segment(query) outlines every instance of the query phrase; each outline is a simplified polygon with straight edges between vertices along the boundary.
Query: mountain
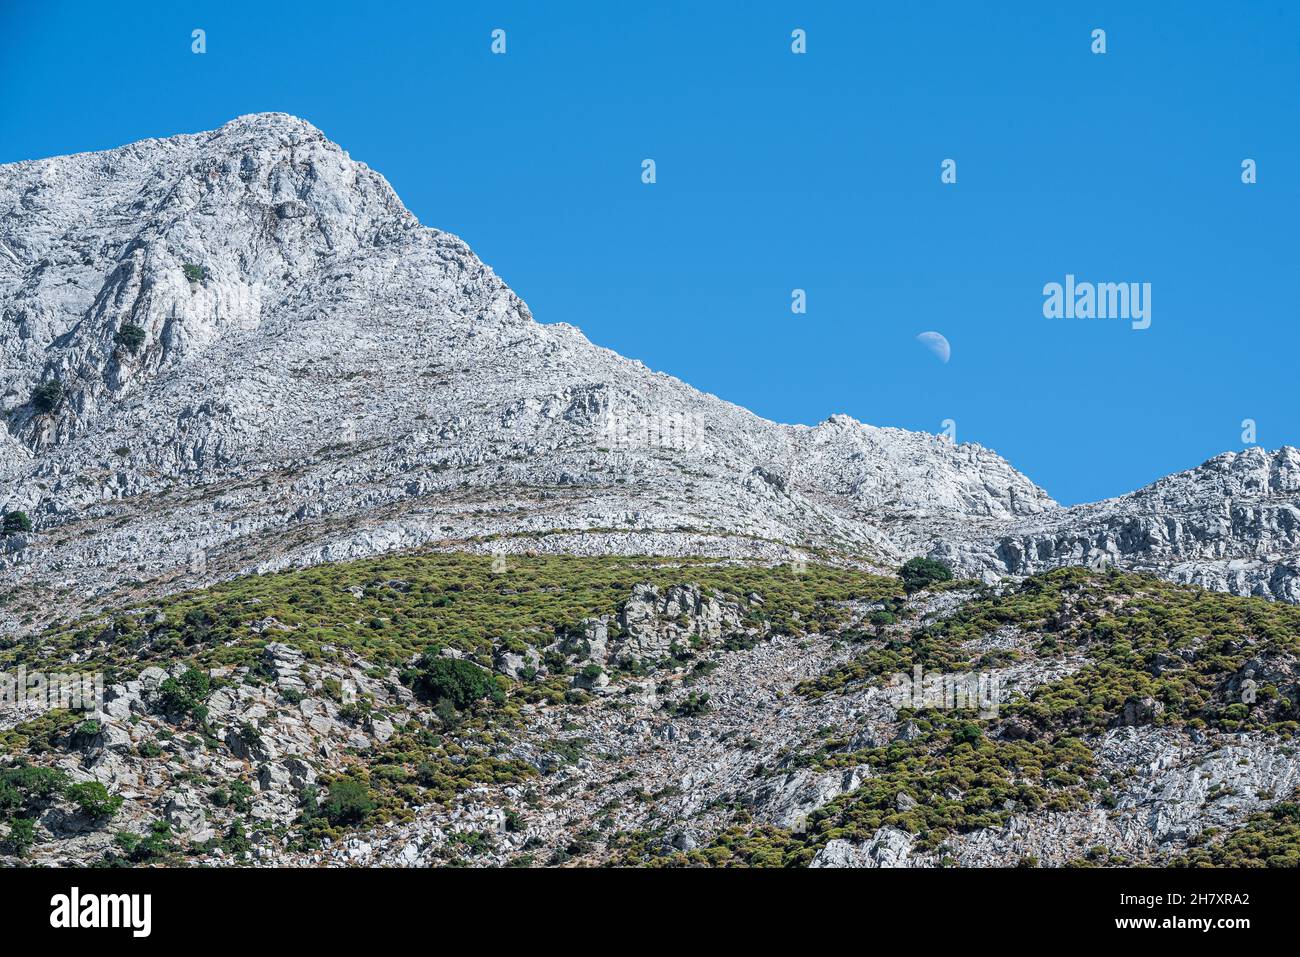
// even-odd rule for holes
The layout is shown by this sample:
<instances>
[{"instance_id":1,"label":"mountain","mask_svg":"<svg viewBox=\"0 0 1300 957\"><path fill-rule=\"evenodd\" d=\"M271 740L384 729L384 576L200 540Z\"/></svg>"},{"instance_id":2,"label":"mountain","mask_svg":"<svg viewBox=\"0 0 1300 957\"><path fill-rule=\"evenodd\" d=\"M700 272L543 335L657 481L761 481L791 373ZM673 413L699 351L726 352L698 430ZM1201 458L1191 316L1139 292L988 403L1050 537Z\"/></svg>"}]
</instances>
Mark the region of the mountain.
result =
<instances>
[{"instance_id":1,"label":"mountain","mask_svg":"<svg viewBox=\"0 0 1300 957\"><path fill-rule=\"evenodd\" d=\"M0 166L0 508L28 513L35 529L0 539L0 584L16 587L44 614L126 587L176 587L225 577L420 547L481 551L733 556L783 561L817 558L883 569L921 552L986 578L1103 559L1220 589L1298 600L1296 451L1232 453L1120 499L1067 509L987 448L834 416L815 427L778 425L591 343L573 326L535 323L526 305L458 238L416 222L381 175L353 159L310 124L281 113L237 118L216 131L144 141L117 149Z\"/></svg>"},{"instance_id":2,"label":"mountain","mask_svg":"<svg viewBox=\"0 0 1300 957\"><path fill-rule=\"evenodd\" d=\"M535 323L526 305L456 237L418 224L383 178L293 116L243 116L218 130L0 168L0 667L0 864L886 866L1297 864L1300 781L1300 589L1297 585L1300 451L1228 453L1120 498L1065 509L991 450L833 415L815 427L778 425L589 342L571 325ZM40 697L9 701L24 674L100 676L105 687L84 713ZM892 571L920 553L947 560L960 578L905 586Z\"/></svg>"}]
</instances>

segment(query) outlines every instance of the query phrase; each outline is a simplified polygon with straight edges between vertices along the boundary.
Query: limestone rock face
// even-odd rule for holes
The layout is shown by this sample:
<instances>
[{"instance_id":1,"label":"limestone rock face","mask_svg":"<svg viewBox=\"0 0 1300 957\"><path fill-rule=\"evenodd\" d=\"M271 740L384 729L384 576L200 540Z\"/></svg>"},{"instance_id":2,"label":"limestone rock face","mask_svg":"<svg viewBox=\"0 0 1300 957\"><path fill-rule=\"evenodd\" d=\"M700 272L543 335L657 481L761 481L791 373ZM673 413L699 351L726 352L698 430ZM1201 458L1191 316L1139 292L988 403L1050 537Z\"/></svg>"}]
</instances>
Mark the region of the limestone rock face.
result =
<instances>
[{"instance_id":1,"label":"limestone rock face","mask_svg":"<svg viewBox=\"0 0 1300 957\"><path fill-rule=\"evenodd\" d=\"M816 774L806 768L792 771L767 783L754 794L750 803L761 809L759 815L762 820L782 828L801 828L809 815L841 794L855 790L869 774L869 769L862 767L835 773Z\"/></svg>"},{"instance_id":2,"label":"limestone rock face","mask_svg":"<svg viewBox=\"0 0 1300 957\"><path fill-rule=\"evenodd\" d=\"M741 616L736 604L721 602L717 597L702 595L697 586L672 586L662 593L654 585L642 584L634 587L619 616L619 624L622 636L612 653L620 660L654 661L670 653L674 645L685 647L693 639L716 640L741 630Z\"/></svg>"},{"instance_id":3,"label":"limestone rock face","mask_svg":"<svg viewBox=\"0 0 1300 957\"><path fill-rule=\"evenodd\" d=\"M1023 575L1066 564L1114 565L1153 572L1175 580L1238 594L1253 594L1292 602L1300 601L1300 449L1284 447L1271 453L1259 448L1224 453L1191 470L1171 475L1126 496L1031 517L997 537L993 545L967 557L967 564Z\"/></svg>"},{"instance_id":4,"label":"limestone rock face","mask_svg":"<svg viewBox=\"0 0 1300 957\"><path fill-rule=\"evenodd\" d=\"M536 323L525 303L456 236L419 224L382 177L304 121L281 113L239 117L215 131L139 142L115 150L0 165L0 509L27 511L35 529L0 538L0 588L42 581L50 617L127 582L165 582L172 587L419 546L483 551L706 555L801 561L810 552L887 569L920 552L946 558L964 575L1022 574L1059 564L1109 561L1227 590L1300 601L1300 451L1229 453L1122 498L1066 510L990 449L834 416L815 427L776 424L592 344L572 325ZM628 647L643 655L662 651L666 629L634 624ZM9 605L0 612L0 632L18 628Z\"/></svg>"},{"instance_id":5,"label":"limestone rock face","mask_svg":"<svg viewBox=\"0 0 1300 957\"><path fill-rule=\"evenodd\" d=\"M840 839L830 841L815 857L809 866L816 868L897 868L910 866L909 859L914 837L894 827L881 827L869 841L859 845Z\"/></svg>"}]
</instances>

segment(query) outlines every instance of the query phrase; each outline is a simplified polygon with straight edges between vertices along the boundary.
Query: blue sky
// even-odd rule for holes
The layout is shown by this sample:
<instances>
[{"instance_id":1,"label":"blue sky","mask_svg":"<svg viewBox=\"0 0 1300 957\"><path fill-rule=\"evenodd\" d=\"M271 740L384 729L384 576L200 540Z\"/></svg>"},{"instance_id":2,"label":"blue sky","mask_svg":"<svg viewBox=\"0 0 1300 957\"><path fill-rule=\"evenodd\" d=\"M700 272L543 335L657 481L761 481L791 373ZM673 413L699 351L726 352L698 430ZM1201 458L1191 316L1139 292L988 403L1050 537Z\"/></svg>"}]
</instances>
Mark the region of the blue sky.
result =
<instances>
[{"instance_id":1,"label":"blue sky","mask_svg":"<svg viewBox=\"0 0 1300 957\"><path fill-rule=\"evenodd\" d=\"M386 176L422 222L460 234L528 303L539 321L569 321L600 343L773 419L813 424L838 411L871 423L938 432L944 419L957 421L957 438L996 449L1065 504L1118 494L1242 444L1241 420L1257 420L1259 445L1300 444L1295 346L1300 315L1300 4L1262 3L628 3L253 3L117 4L7 0L0 5L0 162L117 146L140 138L211 129L244 112L297 113ZM1082 280L1151 282L1153 324L1043 318L1043 286L1070 273ZM914 341L922 331L941 331L953 346L946 366ZM1257 160L1258 184L1241 184L1242 159ZM507 54L489 52L494 27L507 30ZM192 29L206 29L208 53L190 53ZM807 290L808 313L791 314L792 289ZM807 30L807 54L789 51L793 28ZM957 160L957 184L939 182L943 159ZM1106 29L1107 53L1090 52L1092 29ZM657 183L641 183L642 159L656 160Z\"/></svg>"}]
</instances>

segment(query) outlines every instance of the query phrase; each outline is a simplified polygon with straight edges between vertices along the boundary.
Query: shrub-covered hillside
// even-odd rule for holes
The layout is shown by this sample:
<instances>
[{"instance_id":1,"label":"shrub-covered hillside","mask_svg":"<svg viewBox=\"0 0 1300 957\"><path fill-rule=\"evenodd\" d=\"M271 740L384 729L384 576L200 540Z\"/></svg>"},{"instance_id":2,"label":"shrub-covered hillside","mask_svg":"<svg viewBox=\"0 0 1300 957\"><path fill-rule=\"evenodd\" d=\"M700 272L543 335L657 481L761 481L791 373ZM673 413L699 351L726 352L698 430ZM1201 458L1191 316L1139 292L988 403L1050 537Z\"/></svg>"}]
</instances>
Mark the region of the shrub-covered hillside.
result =
<instances>
[{"instance_id":1,"label":"shrub-covered hillside","mask_svg":"<svg viewBox=\"0 0 1300 957\"><path fill-rule=\"evenodd\" d=\"M978 585L913 562L906 580L826 567L770 567L699 560L422 554L381 558L237 580L64 623L0 647L0 670L103 671L107 689L101 713L45 712L0 725L0 858L12 863L66 860L110 864L294 864L751 866L1284 865L1296 854L1290 796L1300 781L1295 735L1300 726L1300 607L1182 587L1149 577L1063 568L1016 583ZM894 697L900 676L991 678L995 697L981 706Z\"/></svg>"},{"instance_id":2,"label":"shrub-covered hillside","mask_svg":"<svg viewBox=\"0 0 1300 957\"><path fill-rule=\"evenodd\" d=\"M526 743L527 710L575 711L633 681L676 680L701 663L711 647L838 628L850 598L871 601L900 593L894 579L816 566L798 569L645 558L509 558L436 554L384 558L243 579L55 626L0 648L0 668L104 674L107 701L102 715L53 710L0 728L0 852L25 860L70 850L89 862L130 864L245 859L261 841L283 852L306 852L367 828L411 823L420 809L452 810L475 789L521 785L576 759L581 748L562 740ZM440 851L449 862L479 846L455 840ZM618 622L635 593L640 614L622 631ZM605 644L636 649L624 657L605 653ZM95 789L94 817L85 810L90 787Z\"/></svg>"},{"instance_id":3,"label":"shrub-covered hillside","mask_svg":"<svg viewBox=\"0 0 1300 957\"><path fill-rule=\"evenodd\" d=\"M1121 728L1149 740L1205 742L1230 741L1249 733L1284 760L1278 781L1295 783L1293 739L1300 727L1300 607L1212 593L1144 576L1066 568L1039 575L1011 588L979 589L954 614L921 625L897 624L888 609L873 616L874 628L851 636L862 649L796 689L814 701L865 692L919 666L927 673L1037 673L1043 677L1030 687L1010 688L995 716L930 708L898 710L894 732L866 741L852 729L833 729L799 761L825 771L869 766L871 773L859 787L816 808L793 830L743 823L721 832L712 846L676 856L645 855L636 843L629 859L674 864L795 865L808 863L834 840L867 847L883 830L900 833L912 853L929 852L936 862L950 861L962 835L1007 827L1015 817L1083 814L1100 809L1119 818L1145 814L1140 801L1124 797L1131 769L1116 769L1093 752L1112 748ZM1277 862L1294 855L1293 816L1285 804L1280 812L1258 814L1241 837L1210 843L1185 859L1201 865L1241 861L1262 841L1246 837L1267 831L1281 847L1266 855ZM1222 783L1205 795L1212 801L1235 796L1236 787ZM1111 859L1093 846L1070 863ZM1263 789L1251 798L1267 801L1279 796ZM1134 863L1117 851L1111 863Z\"/></svg>"},{"instance_id":4,"label":"shrub-covered hillside","mask_svg":"<svg viewBox=\"0 0 1300 957\"><path fill-rule=\"evenodd\" d=\"M769 567L702 560L641 558L511 557L504 561L480 555L429 554L387 557L245 578L62 625L0 649L0 669L70 654L129 669L159 657L207 665L240 662L258 654L264 643L249 626L272 618L282 626L277 637L313 654L325 644L348 649L383 664L399 664L432 646L447 647L490 662L494 646L542 646L554 641L556 631L589 617L614 613L637 582L663 586L690 583L744 603L750 593L762 595L762 616L777 633L834 625L837 600L885 597L900 592L896 581L851 570L812 565L796 573L790 566Z\"/></svg>"}]
</instances>

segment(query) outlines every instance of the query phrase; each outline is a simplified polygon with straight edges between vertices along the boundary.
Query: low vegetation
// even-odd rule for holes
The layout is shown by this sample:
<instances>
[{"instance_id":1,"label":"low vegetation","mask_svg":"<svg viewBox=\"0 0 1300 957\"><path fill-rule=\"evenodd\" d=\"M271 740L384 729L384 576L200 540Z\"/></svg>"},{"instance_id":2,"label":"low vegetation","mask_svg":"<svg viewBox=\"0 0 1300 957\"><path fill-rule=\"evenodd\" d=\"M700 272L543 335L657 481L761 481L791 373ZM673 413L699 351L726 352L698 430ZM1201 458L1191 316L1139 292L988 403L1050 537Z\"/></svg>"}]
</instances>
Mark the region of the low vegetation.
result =
<instances>
[{"instance_id":1,"label":"low vegetation","mask_svg":"<svg viewBox=\"0 0 1300 957\"><path fill-rule=\"evenodd\" d=\"M63 770L20 762L0 770L0 846L19 857L25 856L34 844L36 820L44 810L59 800L65 800L81 813L94 821L103 822L116 814L124 800L119 796L111 796L103 785L97 782L73 783Z\"/></svg>"},{"instance_id":2,"label":"low vegetation","mask_svg":"<svg viewBox=\"0 0 1300 957\"><path fill-rule=\"evenodd\" d=\"M131 323L124 323L114 336L114 342L132 354L137 352L146 339L146 331L138 325Z\"/></svg>"},{"instance_id":3,"label":"low vegetation","mask_svg":"<svg viewBox=\"0 0 1300 957\"><path fill-rule=\"evenodd\" d=\"M569 666L563 654L547 653L545 674L525 667L516 679L494 672L496 654L543 647L579 632L585 618L616 615L637 583L693 584L742 608L752 624L761 622L780 635L831 627L842 620L848 599L886 600L900 595L897 581L850 570L810 566L806 571L689 559L512 557L507 574L494 572L490 556L429 554L394 556L238 580L88 616L0 646L0 670L50 660L77 660L79 669L103 670L107 685L138 677L146 667L160 666L169 673L157 686L152 708L161 725L132 750L139 761L165 758L179 747L212 750L235 740L244 751L260 747L260 730L245 723L220 731L210 726L208 701L216 690L246 681L265 683L267 646L272 641L297 649L311 666L362 666L372 678L401 682L430 710L416 721L409 712L379 711L367 695L346 696L338 681L329 677L309 693L334 700L339 720L362 728L393 718L390 736L304 786L291 841L303 849L355 829L411 820L416 807L452 805L468 788L521 783L540 775L539 765L503 755L525 703L580 706L587 698L574 678L595 680L604 673L597 665ZM0 735L0 751L33 756L99 747L99 723L57 710ZM123 834L103 863L108 866L171 861L185 846L169 829ZM234 780L208 779L202 790L215 809L247 819L256 791L243 777ZM91 820L110 821L122 799L101 788L59 782L58 799L74 802ZM30 848L36 798L24 791L11 814L9 845ZM710 707L708 695L691 693L675 709L682 718L705 715ZM237 849L247 841L247 827L232 825L208 846ZM545 762L571 763L573 742L556 740ZM281 687L278 694L289 707L304 699L304 691ZM675 659L662 664L672 670L688 667Z\"/></svg>"},{"instance_id":4,"label":"low vegetation","mask_svg":"<svg viewBox=\"0 0 1300 957\"><path fill-rule=\"evenodd\" d=\"M1295 677L1300 645L1300 607L1199 591L1145 576L1067 568L996 586L954 582L945 568L914 559L893 579L819 566L795 570L692 559L512 557L508 573L494 572L491 556L424 554L380 558L242 579L102 613L0 646L0 670L57 657L104 669L109 683L135 677L149 664L167 668L156 697L166 720L135 749L144 761L179 747L220 747L208 722L208 699L232 680L263 682L267 643L295 647L309 663L359 662L367 677L409 689L424 710L417 716L364 695L346 697L334 678L308 691L335 701L340 721L360 729L391 719L390 733L302 788L292 839L305 848L355 829L411 821L417 807L451 807L469 788L520 784L587 758L585 737L558 737L531 752L514 747L529 704L582 707L605 670L594 663L573 666L559 652L533 653L580 633L583 619L616 615L635 584L696 584L778 635L835 632L840 664L798 686L798 693L814 699L883 683L898 672L979 673L1021 662L1071 662L1059 676L1003 703L995 716L917 706L900 710L893 740L855 737L849 728L827 727L807 751L787 755L780 766L835 774L870 768L860 785L814 811L791 830L756 823L737 805L728 826L700 848L665 851L662 833L623 832L605 844L622 863L676 866L794 866L806 864L832 839L865 843L883 826L908 832L914 849L943 859L955 837L1037 811L1073 811L1103 804L1113 782L1093 758L1098 736L1120 723L1292 737L1300 727ZM56 711L0 734L0 750L9 756L0 777L0 840L9 853L26 854L39 835L34 821L55 801L93 821L111 822L122 801L94 782L76 784L36 759L97 741L97 722ZM1253 817L1228 834L1210 834L1179 861L1182 866L1294 866L1300 831L1292 800ZM718 704L694 685L717 664L684 648L681 660L645 664L635 674L683 691L663 699L664 713L690 726L709 721ZM225 812L215 845L235 853L249 842L255 773L232 780L208 780L203 793ZM165 823L123 836L105 864L167 862L183 851ZM923 624L911 594L962 588L963 604L945 618ZM547 666L497 674L495 660L506 650ZM255 748L259 729L233 724L222 733ZM473 835L448 845L450 854L481 852ZM587 854L591 844L578 841L556 860ZM303 700L303 690L278 691L289 708ZM745 652L759 638L718 649ZM625 707L613 696L602 707Z\"/></svg>"},{"instance_id":5,"label":"low vegetation","mask_svg":"<svg viewBox=\"0 0 1300 957\"><path fill-rule=\"evenodd\" d=\"M1202 834L1197 846L1170 862L1170 866L1184 868L1300 868L1300 792L1266 810L1249 816L1240 826L1225 833L1214 832Z\"/></svg>"},{"instance_id":6,"label":"low vegetation","mask_svg":"<svg viewBox=\"0 0 1300 957\"><path fill-rule=\"evenodd\" d=\"M1088 742L1117 724L1132 723L1227 732L1254 731L1290 738L1300 729L1300 710L1294 674L1300 650L1300 607L1208 592L1147 576L1064 568L1029 578L1017 586L985 587L947 620L910 628L892 613L877 622L877 632L860 634L864 649L848 662L798 686L801 694L815 697L876 683L919 666L927 673L971 672L1003 667L1027 655L1050 660L1068 655L1082 660L1077 669L1005 704L987 721L974 712L926 709L898 713L909 733L880 748L854 749L834 736L804 761L829 770L869 765L873 773L860 787L817 810L797 832L739 822L703 849L664 856L653 840L631 840L624 849L624 861L672 865L789 866L806 864L831 839L867 842L880 827L895 827L914 835L913 849L943 854L946 840L956 834L1003 825L1014 812L1080 809L1105 796L1111 783L1097 772ZM1186 854L1183 866L1292 866L1300 849L1300 825L1293 802L1284 802L1231 834ZM1027 651L1002 650L979 640L1001 631L1020 633Z\"/></svg>"},{"instance_id":7,"label":"low vegetation","mask_svg":"<svg viewBox=\"0 0 1300 957\"><path fill-rule=\"evenodd\" d=\"M953 576L951 569L947 564L941 561L924 557L916 557L904 563L899 572L905 591L910 595L931 585L952 580Z\"/></svg>"},{"instance_id":8,"label":"low vegetation","mask_svg":"<svg viewBox=\"0 0 1300 957\"><path fill-rule=\"evenodd\" d=\"M32 403L38 412L45 413L54 412L61 404L65 396L65 389L60 379L54 378L40 384L34 389L31 398Z\"/></svg>"},{"instance_id":9,"label":"low vegetation","mask_svg":"<svg viewBox=\"0 0 1300 957\"><path fill-rule=\"evenodd\" d=\"M30 519L26 512L19 510L4 513L0 519L0 534L11 535L31 532L33 527Z\"/></svg>"},{"instance_id":10,"label":"low vegetation","mask_svg":"<svg viewBox=\"0 0 1300 957\"><path fill-rule=\"evenodd\" d=\"M512 557L508 573L494 573L489 555L426 554L385 557L240 579L55 626L0 649L0 668L33 662L45 650L88 657L101 664L135 673L154 661L169 667L181 660L196 668L249 663L260 657L267 641L254 627L265 621L276 622L275 639L295 646L311 657L329 657L328 647L350 650L377 664L407 668L414 658L429 652L431 662L444 648L488 667L495 651L547 645L585 618L616 613L636 582L649 582L661 586L690 583L742 602L750 592L761 593L764 603L751 609L780 634L828 628L844 618L840 603L851 598L879 598L899 594L896 580L847 569L811 566L800 575L785 567L727 564L698 559L534 557Z\"/></svg>"}]
</instances>

